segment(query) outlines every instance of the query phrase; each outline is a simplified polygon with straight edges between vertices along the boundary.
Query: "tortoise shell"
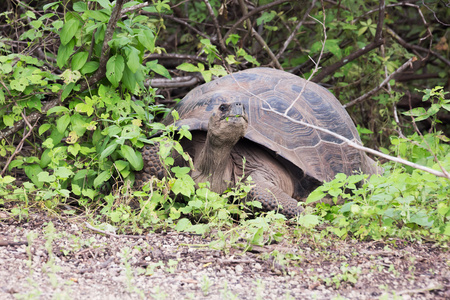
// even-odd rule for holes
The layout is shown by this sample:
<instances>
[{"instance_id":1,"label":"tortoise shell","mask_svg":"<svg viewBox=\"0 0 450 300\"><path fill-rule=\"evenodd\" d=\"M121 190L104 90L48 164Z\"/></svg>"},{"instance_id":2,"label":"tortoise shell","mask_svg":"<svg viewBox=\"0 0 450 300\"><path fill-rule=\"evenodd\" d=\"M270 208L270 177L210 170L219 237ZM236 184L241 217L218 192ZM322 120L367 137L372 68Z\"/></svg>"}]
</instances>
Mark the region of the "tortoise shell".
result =
<instances>
[{"instance_id":1,"label":"tortoise shell","mask_svg":"<svg viewBox=\"0 0 450 300\"><path fill-rule=\"evenodd\" d=\"M361 143L357 130L350 117L338 100L325 88L287 72L268 68L254 68L228 75L197 87L188 93L174 108L181 118L176 122L177 126L188 125L191 130L198 130L207 131L208 123L210 116L221 103L230 102L242 102L248 115L249 126L245 138L270 150L277 156L282 157L298 167L306 174L320 181L331 181L337 173L344 173L350 175L357 171L369 174L376 173L375 163L364 153L349 146L341 140L324 132L293 122L289 118L295 119L327 129L355 142ZM162 122L167 125L173 123L174 119L170 115ZM272 111L284 114L288 108L287 118Z\"/></svg>"}]
</instances>

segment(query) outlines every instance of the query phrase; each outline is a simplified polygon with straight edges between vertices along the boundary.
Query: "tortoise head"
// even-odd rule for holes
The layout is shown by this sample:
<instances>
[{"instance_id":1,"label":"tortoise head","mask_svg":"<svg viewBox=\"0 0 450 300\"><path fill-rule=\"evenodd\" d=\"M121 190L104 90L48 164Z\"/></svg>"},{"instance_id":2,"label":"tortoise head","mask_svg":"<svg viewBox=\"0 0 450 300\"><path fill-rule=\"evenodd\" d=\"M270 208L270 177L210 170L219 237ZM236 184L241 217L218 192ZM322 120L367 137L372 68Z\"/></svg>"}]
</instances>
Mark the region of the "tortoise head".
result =
<instances>
[{"instance_id":1,"label":"tortoise head","mask_svg":"<svg viewBox=\"0 0 450 300\"><path fill-rule=\"evenodd\" d=\"M242 103L238 102L232 103L222 103L210 117L208 125L208 137L213 144L219 146L225 146L227 145L232 146L238 142L246 133L248 126L248 116Z\"/></svg>"}]
</instances>

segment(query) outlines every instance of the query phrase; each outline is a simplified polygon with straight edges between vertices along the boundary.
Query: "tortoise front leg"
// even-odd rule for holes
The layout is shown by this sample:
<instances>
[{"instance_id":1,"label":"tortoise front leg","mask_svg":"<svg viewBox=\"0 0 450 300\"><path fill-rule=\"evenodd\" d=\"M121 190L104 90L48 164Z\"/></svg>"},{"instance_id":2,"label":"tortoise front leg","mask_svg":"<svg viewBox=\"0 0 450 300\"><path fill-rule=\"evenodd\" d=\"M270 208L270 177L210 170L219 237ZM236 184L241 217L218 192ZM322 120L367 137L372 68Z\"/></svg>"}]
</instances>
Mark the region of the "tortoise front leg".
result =
<instances>
[{"instance_id":1,"label":"tortoise front leg","mask_svg":"<svg viewBox=\"0 0 450 300\"><path fill-rule=\"evenodd\" d=\"M257 183L250 191L247 196L247 200L255 200L260 201L262 205L264 210L275 210L279 209L279 212L285 215L288 219L292 218L301 213L304 209L300 206L297 205L298 201L291 197L282 190L276 186L272 184L268 183Z\"/></svg>"},{"instance_id":2,"label":"tortoise front leg","mask_svg":"<svg viewBox=\"0 0 450 300\"><path fill-rule=\"evenodd\" d=\"M162 163L158 154L159 150L159 144L157 143L154 145L145 145L141 151L144 163L144 169L136 174L135 187L141 188L146 183L151 180L152 177L157 177L159 180L165 177L167 172Z\"/></svg>"}]
</instances>

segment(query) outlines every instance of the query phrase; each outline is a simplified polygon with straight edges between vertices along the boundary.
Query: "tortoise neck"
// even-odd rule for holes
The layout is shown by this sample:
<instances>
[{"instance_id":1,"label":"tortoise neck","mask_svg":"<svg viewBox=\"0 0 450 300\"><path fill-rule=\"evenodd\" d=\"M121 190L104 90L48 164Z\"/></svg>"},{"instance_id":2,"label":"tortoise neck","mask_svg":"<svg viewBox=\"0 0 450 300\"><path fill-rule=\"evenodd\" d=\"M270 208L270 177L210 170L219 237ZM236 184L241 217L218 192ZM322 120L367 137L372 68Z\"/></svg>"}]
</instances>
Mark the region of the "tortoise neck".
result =
<instances>
[{"instance_id":1,"label":"tortoise neck","mask_svg":"<svg viewBox=\"0 0 450 300\"><path fill-rule=\"evenodd\" d=\"M224 192L227 188L229 183L232 179L232 165L231 152L235 144L218 144L212 141L212 139L208 134L204 145L199 155L194 164L195 170L193 173L193 177L196 183L209 181L211 190L218 193Z\"/></svg>"}]
</instances>

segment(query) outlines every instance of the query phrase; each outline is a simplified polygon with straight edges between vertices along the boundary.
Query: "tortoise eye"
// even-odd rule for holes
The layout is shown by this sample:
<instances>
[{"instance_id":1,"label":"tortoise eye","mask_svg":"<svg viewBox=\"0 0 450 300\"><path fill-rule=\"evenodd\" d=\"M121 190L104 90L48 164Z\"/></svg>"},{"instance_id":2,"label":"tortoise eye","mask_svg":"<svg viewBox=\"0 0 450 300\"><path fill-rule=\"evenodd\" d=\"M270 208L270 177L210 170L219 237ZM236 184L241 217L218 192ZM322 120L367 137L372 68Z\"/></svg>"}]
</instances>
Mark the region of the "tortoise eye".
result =
<instances>
[{"instance_id":1,"label":"tortoise eye","mask_svg":"<svg viewBox=\"0 0 450 300\"><path fill-rule=\"evenodd\" d=\"M219 110L221 111L225 111L227 107L225 104L223 104L219 106Z\"/></svg>"}]
</instances>

